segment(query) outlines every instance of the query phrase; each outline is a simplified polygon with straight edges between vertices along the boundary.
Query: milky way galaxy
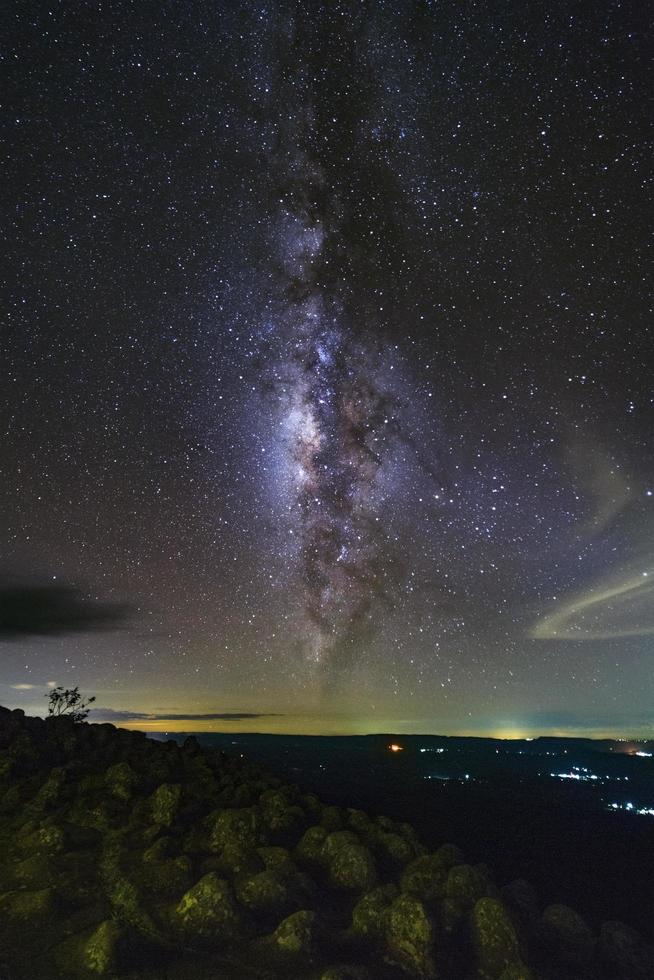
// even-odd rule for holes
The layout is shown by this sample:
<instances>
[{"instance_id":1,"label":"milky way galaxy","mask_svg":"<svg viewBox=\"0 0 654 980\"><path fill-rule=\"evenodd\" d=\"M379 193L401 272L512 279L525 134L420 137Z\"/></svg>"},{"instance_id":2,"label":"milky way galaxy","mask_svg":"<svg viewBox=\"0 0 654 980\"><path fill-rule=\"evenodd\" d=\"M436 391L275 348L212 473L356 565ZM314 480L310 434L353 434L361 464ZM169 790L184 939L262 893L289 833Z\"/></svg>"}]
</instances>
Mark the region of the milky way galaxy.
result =
<instances>
[{"instance_id":1,"label":"milky way galaxy","mask_svg":"<svg viewBox=\"0 0 654 980\"><path fill-rule=\"evenodd\" d=\"M1 332L0 601L38 594L46 612L61 594L126 615L103 625L81 614L82 629L3 634L0 702L41 710L49 681L82 688L118 715L178 728L186 714L235 731L243 717L268 730L296 732L401 731L634 733L651 726L654 547L654 426L646 189L652 171L646 93L651 90L647 4L591 3L353 0L165 4L128 0L88 7L35 1L6 17L3 326Z\"/></svg>"}]
</instances>

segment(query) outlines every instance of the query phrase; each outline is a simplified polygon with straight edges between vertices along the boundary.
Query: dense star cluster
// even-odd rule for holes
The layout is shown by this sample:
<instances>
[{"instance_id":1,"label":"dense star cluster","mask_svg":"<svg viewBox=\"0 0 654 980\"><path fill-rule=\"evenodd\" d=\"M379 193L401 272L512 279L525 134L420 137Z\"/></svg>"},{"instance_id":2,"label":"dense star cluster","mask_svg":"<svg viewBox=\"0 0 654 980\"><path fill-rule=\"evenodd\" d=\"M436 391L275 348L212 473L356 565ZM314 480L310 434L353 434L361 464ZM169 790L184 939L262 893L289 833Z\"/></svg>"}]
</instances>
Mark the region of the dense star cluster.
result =
<instances>
[{"instance_id":1,"label":"dense star cluster","mask_svg":"<svg viewBox=\"0 0 654 980\"><path fill-rule=\"evenodd\" d=\"M5 12L4 322L0 336L2 452L0 554L3 595L35 589L41 603L49 589L89 606L80 624L36 635L2 632L0 701L40 710L47 682L79 686L115 712L155 714L160 726L192 728L188 718L260 717L260 728L293 731L641 731L652 722L651 637L654 632L654 483L647 199L650 164L646 4L616 3L355 2L119 3L97 7L39 3ZM92 608L122 610L94 624Z\"/></svg>"}]
</instances>

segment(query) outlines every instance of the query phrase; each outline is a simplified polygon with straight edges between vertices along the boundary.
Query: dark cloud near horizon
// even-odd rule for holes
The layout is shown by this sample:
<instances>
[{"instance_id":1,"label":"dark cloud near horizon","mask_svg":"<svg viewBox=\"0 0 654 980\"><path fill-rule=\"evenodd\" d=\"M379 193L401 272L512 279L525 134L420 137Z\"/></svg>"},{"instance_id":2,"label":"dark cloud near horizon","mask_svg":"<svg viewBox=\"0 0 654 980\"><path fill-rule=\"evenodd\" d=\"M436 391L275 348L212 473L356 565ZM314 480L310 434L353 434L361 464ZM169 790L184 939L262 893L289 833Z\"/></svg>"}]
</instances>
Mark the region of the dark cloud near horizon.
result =
<instances>
[{"instance_id":1,"label":"dark cloud near horizon","mask_svg":"<svg viewBox=\"0 0 654 980\"><path fill-rule=\"evenodd\" d=\"M280 717L279 713L235 712L211 713L155 713L113 709L100 707L92 709L90 716L90 721L158 721L163 720L170 721L247 720L261 718Z\"/></svg>"},{"instance_id":2,"label":"dark cloud near horizon","mask_svg":"<svg viewBox=\"0 0 654 980\"><path fill-rule=\"evenodd\" d=\"M116 629L126 621L130 613L130 607L125 604L105 602L86 597L80 590L64 585L22 584L18 585L0 584L0 640L13 640L31 636L58 636L71 633Z\"/></svg>"}]
</instances>

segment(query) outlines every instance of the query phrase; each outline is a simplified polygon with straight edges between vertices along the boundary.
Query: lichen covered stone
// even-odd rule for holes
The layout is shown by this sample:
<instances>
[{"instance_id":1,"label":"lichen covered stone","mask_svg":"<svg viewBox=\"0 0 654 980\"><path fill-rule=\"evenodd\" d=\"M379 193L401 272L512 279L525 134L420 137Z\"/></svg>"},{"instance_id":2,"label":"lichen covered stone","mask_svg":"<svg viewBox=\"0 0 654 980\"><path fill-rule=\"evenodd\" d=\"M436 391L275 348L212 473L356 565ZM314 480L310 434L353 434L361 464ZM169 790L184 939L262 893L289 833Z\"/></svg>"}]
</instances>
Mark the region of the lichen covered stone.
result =
<instances>
[{"instance_id":1,"label":"lichen covered stone","mask_svg":"<svg viewBox=\"0 0 654 980\"><path fill-rule=\"evenodd\" d=\"M233 936L239 925L239 916L229 884L214 873L208 873L203 877L184 894L175 909L175 919L179 927L188 935L207 940Z\"/></svg>"},{"instance_id":2,"label":"lichen covered stone","mask_svg":"<svg viewBox=\"0 0 654 980\"><path fill-rule=\"evenodd\" d=\"M219 851L228 846L238 845L247 848L255 848L260 842L260 818L258 810L254 807L230 809L220 811L216 816L210 838L210 843L212 850Z\"/></svg>"},{"instance_id":3,"label":"lichen covered stone","mask_svg":"<svg viewBox=\"0 0 654 980\"><path fill-rule=\"evenodd\" d=\"M455 899L471 908L477 900L485 896L487 891L487 885L485 877L478 869L469 865L458 865L451 868L448 874L445 891L447 897Z\"/></svg>"},{"instance_id":4,"label":"lichen covered stone","mask_svg":"<svg viewBox=\"0 0 654 980\"><path fill-rule=\"evenodd\" d=\"M91 973L100 976L106 976L114 974L117 968L118 955L122 932L120 926L113 920L105 920L94 931L84 945L82 951L82 966Z\"/></svg>"},{"instance_id":5,"label":"lichen covered stone","mask_svg":"<svg viewBox=\"0 0 654 980\"><path fill-rule=\"evenodd\" d=\"M346 843L337 850L329 865L329 880L334 887L350 890L361 891L368 891L376 884L377 876L374 858L368 848L360 844Z\"/></svg>"},{"instance_id":6,"label":"lichen covered stone","mask_svg":"<svg viewBox=\"0 0 654 980\"><path fill-rule=\"evenodd\" d=\"M562 904L552 904L545 909L541 918L543 940L546 948L555 958L560 959L575 967L583 967L588 965L592 959L595 947L595 937L583 918L576 911Z\"/></svg>"},{"instance_id":7,"label":"lichen covered stone","mask_svg":"<svg viewBox=\"0 0 654 980\"><path fill-rule=\"evenodd\" d=\"M180 784L172 784L164 783L157 788L152 796L151 801L151 812L152 818L156 824L165 827L170 827L173 823L178 813L180 807L182 795L182 788Z\"/></svg>"},{"instance_id":8,"label":"lichen covered stone","mask_svg":"<svg viewBox=\"0 0 654 980\"><path fill-rule=\"evenodd\" d=\"M470 918L470 933L479 977L485 980L497 980L507 968L521 967L520 950L517 935L503 904L497 898L483 897L476 902Z\"/></svg>"},{"instance_id":9,"label":"lichen covered stone","mask_svg":"<svg viewBox=\"0 0 654 980\"><path fill-rule=\"evenodd\" d=\"M354 907L352 914L352 930L355 934L379 939L385 933L388 908L398 896L397 887L392 883L374 889L363 896Z\"/></svg>"},{"instance_id":10,"label":"lichen covered stone","mask_svg":"<svg viewBox=\"0 0 654 980\"><path fill-rule=\"evenodd\" d=\"M389 907L385 935L388 946L404 968L422 977L431 977L435 976L433 956L433 927L423 903L417 899L405 894L399 896Z\"/></svg>"},{"instance_id":11,"label":"lichen covered stone","mask_svg":"<svg viewBox=\"0 0 654 980\"><path fill-rule=\"evenodd\" d=\"M281 951L308 959L311 957L315 934L316 916L313 911L301 910L292 914L283 920L273 934L273 941L276 947Z\"/></svg>"},{"instance_id":12,"label":"lichen covered stone","mask_svg":"<svg viewBox=\"0 0 654 980\"><path fill-rule=\"evenodd\" d=\"M401 878L401 887L402 891L425 902L431 903L437 899L445 897L448 874L437 854L419 856L405 868Z\"/></svg>"}]
</instances>

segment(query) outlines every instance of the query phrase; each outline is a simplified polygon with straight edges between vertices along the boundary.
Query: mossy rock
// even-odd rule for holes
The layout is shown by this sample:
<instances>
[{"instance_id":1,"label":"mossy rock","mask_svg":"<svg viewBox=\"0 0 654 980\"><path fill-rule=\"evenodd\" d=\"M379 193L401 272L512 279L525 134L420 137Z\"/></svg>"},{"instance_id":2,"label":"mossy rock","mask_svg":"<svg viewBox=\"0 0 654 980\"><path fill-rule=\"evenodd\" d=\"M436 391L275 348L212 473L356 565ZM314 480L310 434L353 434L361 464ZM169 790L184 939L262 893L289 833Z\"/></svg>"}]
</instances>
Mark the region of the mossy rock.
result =
<instances>
[{"instance_id":1,"label":"mossy rock","mask_svg":"<svg viewBox=\"0 0 654 980\"><path fill-rule=\"evenodd\" d=\"M506 968L500 975L499 980L536 980L536 978L532 971L527 967L523 965L514 965Z\"/></svg>"},{"instance_id":2,"label":"mossy rock","mask_svg":"<svg viewBox=\"0 0 654 980\"><path fill-rule=\"evenodd\" d=\"M113 920L109 919L102 922L93 932L84 944L81 953L81 966L94 975L107 976L114 974L118 967L119 950L123 935L121 927Z\"/></svg>"},{"instance_id":3,"label":"mossy rock","mask_svg":"<svg viewBox=\"0 0 654 980\"><path fill-rule=\"evenodd\" d=\"M436 904L435 913L437 920L442 931L448 935L452 935L458 931L466 916L466 905L458 899L446 897L438 900Z\"/></svg>"},{"instance_id":4,"label":"mossy rock","mask_svg":"<svg viewBox=\"0 0 654 980\"><path fill-rule=\"evenodd\" d=\"M174 822L179 812L182 796L182 788L180 784L174 784L164 783L153 793L150 801L152 818L156 824L165 827L170 827Z\"/></svg>"},{"instance_id":5,"label":"mossy rock","mask_svg":"<svg viewBox=\"0 0 654 980\"><path fill-rule=\"evenodd\" d=\"M320 976L320 980L370 980L370 973L363 966L348 964L340 964L327 968Z\"/></svg>"},{"instance_id":6,"label":"mossy rock","mask_svg":"<svg viewBox=\"0 0 654 980\"><path fill-rule=\"evenodd\" d=\"M44 888L32 891L26 890L17 890L6 893L0 897L0 917L5 917L11 923L15 925L33 925L50 919L54 910L55 900L54 888Z\"/></svg>"},{"instance_id":7,"label":"mossy rock","mask_svg":"<svg viewBox=\"0 0 654 980\"><path fill-rule=\"evenodd\" d=\"M401 878L401 890L405 893L417 898L424 902L430 903L445 896L448 877L448 873L437 854L419 856L405 868Z\"/></svg>"},{"instance_id":8,"label":"mossy rock","mask_svg":"<svg viewBox=\"0 0 654 980\"><path fill-rule=\"evenodd\" d=\"M595 937L583 918L576 911L562 904L552 904L545 909L541 918L541 934L546 951L556 960L560 960L574 967L583 968L591 962L596 944Z\"/></svg>"},{"instance_id":9,"label":"mossy rock","mask_svg":"<svg viewBox=\"0 0 654 980\"><path fill-rule=\"evenodd\" d=\"M229 883L212 872L204 876L184 894L174 910L174 920L178 928L189 938L220 941L224 937L233 937L238 930L240 923L240 918Z\"/></svg>"},{"instance_id":10,"label":"mossy rock","mask_svg":"<svg viewBox=\"0 0 654 980\"><path fill-rule=\"evenodd\" d=\"M654 950L646 946L642 938L636 931L619 921L609 921L602 924L597 948L598 958L604 965L607 975L614 980L645 980L654 976Z\"/></svg>"},{"instance_id":11,"label":"mossy rock","mask_svg":"<svg viewBox=\"0 0 654 980\"><path fill-rule=\"evenodd\" d=\"M309 828L302 837L295 848L294 855L298 861L306 863L310 865L321 865L323 862L322 853L322 849L329 832L326 828L321 825L317 825Z\"/></svg>"},{"instance_id":12,"label":"mossy rock","mask_svg":"<svg viewBox=\"0 0 654 980\"><path fill-rule=\"evenodd\" d=\"M451 843L447 843L442 845L434 852L442 867L448 870L456 866L464 864L464 856L462 850L456 845Z\"/></svg>"},{"instance_id":13,"label":"mossy rock","mask_svg":"<svg viewBox=\"0 0 654 980\"><path fill-rule=\"evenodd\" d=\"M502 897L510 911L521 923L534 923L539 916L538 896L532 885L524 879L516 879L502 888L501 893Z\"/></svg>"},{"instance_id":14,"label":"mossy rock","mask_svg":"<svg viewBox=\"0 0 654 980\"><path fill-rule=\"evenodd\" d=\"M257 851L252 847L239 844L229 844L217 855L215 867L227 875L232 876L240 874L254 874L265 869L266 865Z\"/></svg>"},{"instance_id":15,"label":"mossy rock","mask_svg":"<svg viewBox=\"0 0 654 980\"><path fill-rule=\"evenodd\" d=\"M356 845L360 844L360 839L353 831L341 830L330 833L324 840L320 853L321 860L324 864L329 865L341 849L346 846Z\"/></svg>"},{"instance_id":16,"label":"mossy rock","mask_svg":"<svg viewBox=\"0 0 654 980\"><path fill-rule=\"evenodd\" d=\"M520 948L514 927L502 903L495 898L483 897L476 902L470 917L470 929L472 946L474 951L479 980L497 980L508 967L521 967Z\"/></svg>"},{"instance_id":17,"label":"mossy rock","mask_svg":"<svg viewBox=\"0 0 654 980\"><path fill-rule=\"evenodd\" d=\"M159 862L150 862L145 865L142 875L143 883L150 892L164 896L177 895L189 888L191 880L191 863L187 856L181 856L163 860Z\"/></svg>"},{"instance_id":18,"label":"mossy rock","mask_svg":"<svg viewBox=\"0 0 654 980\"><path fill-rule=\"evenodd\" d=\"M352 932L358 935L379 939L383 936L386 928L387 913L390 906L398 896L398 888L392 883L378 887L367 893L357 902L352 913Z\"/></svg>"},{"instance_id":19,"label":"mossy rock","mask_svg":"<svg viewBox=\"0 0 654 980\"><path fill-rule=\"evenodd\" d=\"M283 920L272 935L272 940L276 948L283 953L300 957L307 960L311 958L315 941L316 925L316 913L308 910L301 910L292 914Z\"/></svg>"},{"instance_id":20,"label":"mossy rock","mask_svg":"<svg viewBox=\"0 0 654 980\"><path fill-rule=\"evenodd\" d=\"M382 831L376 839L376 845L380 853L387 858L397 866L405 866L411 862L415 857L415 850L407 840L398 834Z\"/></svg>"},{"instance_id":21,"label":"mossy rock","mask_svg":"<svg viewBox=\"0 0 654 980\"><path fill-rule=\"evenodd\" d=\"M123 801L128 801L132 799L135 794L136 789L140 781L139 777L127 762L123 761L109 767L105 773L104 782L107 790L113 798Z\"/></svg>"},{"instance_id":22,"label":"mossy rock","mask_svg":"<svg viewBox=\"0 0 654 980\"><path fill-rule=\"evenodd\" d=\"M291 878L277 870L265 870L256 874L239 876L235 882L235 889L238 902L251 912L269 916L274 915L281 915L291 911L297 904L297 899Z\"/></svg>"},{"instance_id":23,"label":"mossy rock","mask_svg":"<svg viewBox=\"0 0 654 980\"><path fill-rule=\"evenodd\" d=\"M16 842L20 849L32 853L53 855L63 852L65 844L65 834L62 828L54 824L49 823L38 825L32 830L32 825L26 824L22 832L18 835Z\"/></svg>"},{"instance_id":24,"label":"mossy rock","mask_svg":"<svg viewBox=\"0 0 654 980\"><path fill-rule=\"evenodd\" d=\"M402 966L414 975L421 977L435 977L435 970L433 956L433 927L423 903L408 895L400 895L391 905L387 914L385 937L389 948Z\"/></svg>"},{"instance_id":25,"label":"mossy rock","mask_svg":"<svg viewBox=\"0 0 654 980\"><path fill-rule=\"evenodd\" d=\"M335 806L324 806L319 824L326 829L328 833L344 829L345 825L345 821L341 809Z\"/></svg>"},{"instance_id":26,"label":"mossy rock","mask_svg":"<svg viewBox=\"0 0 654 980\"><path fill-rule=\"evenodd\" d=\"M52 859L48 854L40 853L29 856L13 865L10 875L19 887L37 890L54 885L56 874Z\"/></svg>"},{"instance_id":27,"label":"mossy rock","mask_svg":"<svg viewBox=\"0 0 654 980\"><path fill-rule=\"evenodd\" d=\"M256 807L233 809L219 811L214 822L210 838L210 847L215 852L219 852L228 846L239 846L250 849L256 848L258 844L263 843L260 832L261 824L260 813Z\"/></svg>"},{"instance_id":28,"label":"mossy rock","mask_svg":"<svg viewBox=\"0 0 654 980\"><path fill-rule=\"evenodd\" d=\"M295 869L290 853L287 848L276 846L269 846L267 847L259 847L256 852L266 869Z\"/></svg>"},{"instance_id":29,"label":"mossy rock","mask_svg":"<svg viewBox=\"0 0 654 980\"><path fill-rule=\"evenodd\" d=\"M377 881L377 875L375 863L373 856L368 848L360 844L346 843L337 850L329 865L329 881L335 888L359 891L367 891L374 887Z\"/></svg>"},{"instance_id":30,"label":"mossy rock","mask_svg":"<svg viewBox=\"0 0 654 980\"><path fill-rule=\"evenodd\" d=\"M64 788L66 784L66 771L62 768L54 768L50 772L47 778L42 785L32 801L31 805L34 809L44 811L51 810L61 803L64 795Z\"/></svg>"},{"instance_id":31,"label":"mossy rock","mask_svg":"<svg viewBox=\"0 0 654 980\"><path fill-rule=\"evenodd\" d=\"M369 834L374 826L373 822L367 813L361 810L355 809L348 809L347 823L347 827L359 835L359 836L364 837Z\"/></svg>"},{"instance_id":32,"label":"mossy rock","mask_svg":"<svg viewBox=\"0 0 654 980\"><path fill-rule=\"evenodd\" d=\"M452 898L469 907L473 906L477 900L487 895L487 881L485 875L477 868L465 864L452 867L448 874L445 891L446 897Z\"/></svg>"}]
</instances>

